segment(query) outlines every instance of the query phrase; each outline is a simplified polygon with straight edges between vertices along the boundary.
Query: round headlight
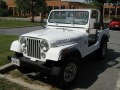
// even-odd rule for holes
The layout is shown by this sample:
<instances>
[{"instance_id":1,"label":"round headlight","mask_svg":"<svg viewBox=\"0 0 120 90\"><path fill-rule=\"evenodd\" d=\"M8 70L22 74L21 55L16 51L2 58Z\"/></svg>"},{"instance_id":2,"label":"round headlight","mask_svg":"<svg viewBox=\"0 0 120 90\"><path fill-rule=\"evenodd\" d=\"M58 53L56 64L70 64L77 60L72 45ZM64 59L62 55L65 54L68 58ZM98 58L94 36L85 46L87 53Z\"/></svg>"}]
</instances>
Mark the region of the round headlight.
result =
<instances>
[{"instance_id":1,"label":"round headlight","mask_svg":"<svg viewBox=\"0 0 120 90\"><path fill-rule=\"evenodd\" d=\"M23 36L20 40L20 44L24 47L26 47L26 40Z\"/></svg>"},{"instance_id":2,"label":"round headlight","mask_svg":"<svg viewBox=\"0 0 120 90\"><path fill-rule=\"evenodd\" d=\"M47 52L49 48L49 46L46 40L42 40L41 43L41 49L45 52Z\"/></svg>"}]
</instances>

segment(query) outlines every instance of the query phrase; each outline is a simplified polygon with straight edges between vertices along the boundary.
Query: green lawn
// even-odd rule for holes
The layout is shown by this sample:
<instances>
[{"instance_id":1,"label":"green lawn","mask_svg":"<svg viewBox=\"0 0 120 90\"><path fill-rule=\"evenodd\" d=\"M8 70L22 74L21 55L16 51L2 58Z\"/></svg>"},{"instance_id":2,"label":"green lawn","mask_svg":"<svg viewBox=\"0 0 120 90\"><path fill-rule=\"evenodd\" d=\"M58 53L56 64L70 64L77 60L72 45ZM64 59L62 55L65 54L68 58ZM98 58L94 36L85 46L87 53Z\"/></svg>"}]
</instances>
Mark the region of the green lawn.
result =
<instances>
[{"instance_id":1,"label":"green lawn","mask_svg":"<svg viewBox=\"0 0 120 90\"><path fill-rule=\"evenodd\" d=\"M10 46L12 42L13 41L19 38L17 37L19 36L12 36L4 35L0 35L0 66L5 64L10 62L7 60L7 56L9 56L15 54L11 51L10 50Z\"/></svg>"},{"instance_id":2,"label":"green lawn","mask_svg":"<svg viewBox=\"0 0 120 90\"><path fill-rule=\"evenodd\" d=\"M0 18L0 28L10 28L19 27L32 26L39 26L41 24L38 22L32 22L26 21L12 20L1 20Z\"/></svg>"},{"instance_id":3,"label":"green lawn","mask_svg":"<svg viewBox=\"0 0 120 90\"><path fill-rule=\"evenodd\" d=\"M4 35L0 35L0 66L4 65L5 64L9 63L8 59L7 61L7 56L15 54L13 52L11 51L10 50L10 46L12 42L13 41L19 38L17 37L19 36L12 36ZM26 88L25 88L21 86L11 82L3 78L0 78L0 90L30 90Z\"/></svg>"},{"instance_id":4,"label":"green lawn","mask_svg":"<svg viewBox=\"0 0 120 90\"><path fill-rule=\"evenodd\" d=\"M21 86L14 83L12 83L9 81L3 78L0 78L0 90L30 90L27 88L25 88Z\"/></svg>"}]
</instances>

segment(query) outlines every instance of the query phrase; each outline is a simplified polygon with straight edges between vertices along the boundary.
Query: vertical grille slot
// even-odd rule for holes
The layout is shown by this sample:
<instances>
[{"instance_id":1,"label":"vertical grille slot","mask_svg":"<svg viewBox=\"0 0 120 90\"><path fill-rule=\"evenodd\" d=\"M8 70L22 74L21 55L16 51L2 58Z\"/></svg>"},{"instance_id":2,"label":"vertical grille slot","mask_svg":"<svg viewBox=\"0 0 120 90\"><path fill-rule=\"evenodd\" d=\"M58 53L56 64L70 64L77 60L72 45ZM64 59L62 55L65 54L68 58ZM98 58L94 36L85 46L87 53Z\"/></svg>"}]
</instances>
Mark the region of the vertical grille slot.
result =
<instances>
[{"instance_id":1,"label":"vertical grille slot","mask_svg":"<svg viewBox=\"0 0 120 90\"><path fill-rule=\"evenodd\" d=\"M41 59L40 50L40 40L38 39L28 38L27 41L27 54L28 56L36 58Z\"/></svg>"}]
</instances>

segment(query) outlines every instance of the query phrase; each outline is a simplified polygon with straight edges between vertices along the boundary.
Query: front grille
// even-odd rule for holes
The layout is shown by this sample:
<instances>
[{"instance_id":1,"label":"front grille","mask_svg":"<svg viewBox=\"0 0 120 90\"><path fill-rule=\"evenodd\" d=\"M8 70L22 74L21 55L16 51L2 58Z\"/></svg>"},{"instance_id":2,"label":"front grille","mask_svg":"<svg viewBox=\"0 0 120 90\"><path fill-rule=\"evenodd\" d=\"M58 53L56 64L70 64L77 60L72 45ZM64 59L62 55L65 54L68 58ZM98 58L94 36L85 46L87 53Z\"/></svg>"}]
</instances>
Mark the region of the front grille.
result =
<instances>
[{"instance_id":1,"label":"front grille","mask_svg":"<svg viewBox=\"0 0 120 90\"><path fill-rule=\"evenodd\" d=\"M38 39L31 38L27 38L27 54L28 56L36 58L41 59L40 50L40 40Z\"/></svg>"}]
</instances>

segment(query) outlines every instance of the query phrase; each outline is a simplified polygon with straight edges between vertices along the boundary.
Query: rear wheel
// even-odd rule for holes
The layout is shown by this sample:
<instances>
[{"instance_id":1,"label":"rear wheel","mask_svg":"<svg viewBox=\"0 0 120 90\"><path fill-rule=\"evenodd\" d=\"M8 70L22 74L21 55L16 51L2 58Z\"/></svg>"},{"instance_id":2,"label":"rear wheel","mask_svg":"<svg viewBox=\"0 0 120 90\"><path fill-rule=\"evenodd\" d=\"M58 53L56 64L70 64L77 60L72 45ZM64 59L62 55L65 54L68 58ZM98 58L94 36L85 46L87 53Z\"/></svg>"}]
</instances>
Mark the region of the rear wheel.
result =
<instances>
[{"instance_id":1,"label":"rear wheel","mask_svg":"<svg viewBox=\"0 0 120 90\"><path fill-rule=\"evenodd\" d=\"M100 46L100 47L95 53L96 57L101 60L102 60L106 57L107 51L107 41L106 40L102 40Z\"/></svg>"},{"instance_id":2,"label":"rear wheel","mask_svg":"<svg viewBox=\"0 0 120 90\"><path fill-rule=\"evenodd\" d=\"M114 28L110 28L109 26L109 30L112 30Z\"/></svg>"},{"instance_id":3,"label":"rear wheel","mask_svg":"<svg viewBox=\"0 0 120 90\"><path fill-rule=\"evenodd\" d=\"M58 79L59 81L59 86L60 88L64 88L68 86L69 85L74 82L77 77L79 69L79 59L77 57L73 56L74 57L67 57L62 63L60 67L61 69L60 74L58 78L60 79Z\"/></svg>"}]
</instances>

